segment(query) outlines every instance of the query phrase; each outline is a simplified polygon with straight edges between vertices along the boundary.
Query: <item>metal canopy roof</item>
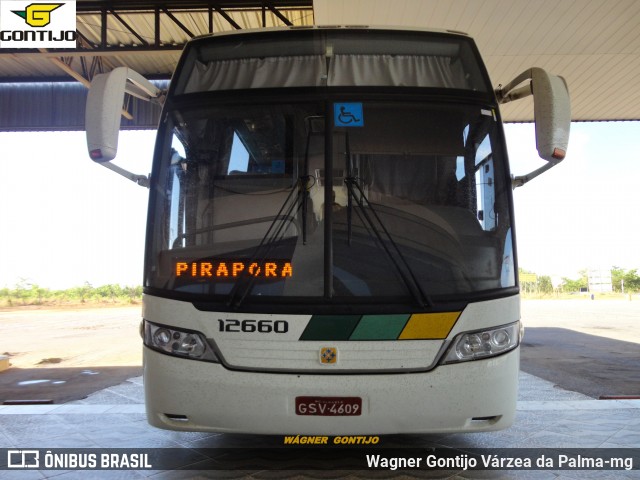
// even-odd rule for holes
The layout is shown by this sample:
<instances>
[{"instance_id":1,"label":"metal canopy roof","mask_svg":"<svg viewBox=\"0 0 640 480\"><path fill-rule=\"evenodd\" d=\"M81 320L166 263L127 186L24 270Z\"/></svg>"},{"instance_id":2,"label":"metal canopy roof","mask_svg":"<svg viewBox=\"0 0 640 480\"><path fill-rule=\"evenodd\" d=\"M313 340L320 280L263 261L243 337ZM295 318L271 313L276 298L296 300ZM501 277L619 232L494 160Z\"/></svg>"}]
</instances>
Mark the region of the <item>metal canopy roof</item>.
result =
<instances>
[{"instance_id":1,"label":"metal canopy roof","mask_svg":"<svg viewBox=\"0 0 640 480\"><path fill-rule=\"evenodd\" d=\"M229 0L77 0L78 49L74 50L0 50L1 82L40 82L76 79L86 84L93 75L122 65L131 67L150 78L169 78L185 42L192 36L228 30L290 25L401 25L464 31L474 38L485 60L494 86L506 83L529 67L538 66L565 77L571 90L573 120L640 120L640 91L634 87L640 75L640 2L635 0L452 0L313 0ZM503 117L508 121L531 121L533 117L532 101L524 100L502 106Z\"/></svg>"},{"instance_id":2,"label":"metal canopy roof","mask_svg":"<svg viewBox=\"0 0 640 480\"><path fill-rule=\"evenodd\" d=\"M0 69L4 82L47 81L69 80L68 74L89 79L95 74L108 71L118 66L128 66L151 78L169 79L184 45L193 36L228 30L293 25L313 25L313 12L311 0L234 0L228 1L200 0L77 0L76 7L77 48L73 50L15 49L0 49Z\"/></svg>"}]
</instances>

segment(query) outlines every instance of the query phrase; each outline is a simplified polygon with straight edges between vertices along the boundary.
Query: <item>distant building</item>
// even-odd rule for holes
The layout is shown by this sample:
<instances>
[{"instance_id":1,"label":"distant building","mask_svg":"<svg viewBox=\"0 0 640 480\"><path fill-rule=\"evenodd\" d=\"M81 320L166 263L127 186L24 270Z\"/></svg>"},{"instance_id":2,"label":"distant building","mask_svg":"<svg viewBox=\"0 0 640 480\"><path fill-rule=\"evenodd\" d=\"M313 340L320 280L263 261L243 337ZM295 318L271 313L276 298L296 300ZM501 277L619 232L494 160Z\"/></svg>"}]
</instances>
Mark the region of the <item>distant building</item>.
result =
<instances>
[{"instance_id":1,"label":"distant building","mask_svg":"<svg viewBox=\"0 0 640 480\"><path fill-rule=\"evenodd\" d=\"M588 278L589 292L608 293L613 292L612 277L610 269L589 269L587 275L588 273Z\"/></svg>"}]
</instances>

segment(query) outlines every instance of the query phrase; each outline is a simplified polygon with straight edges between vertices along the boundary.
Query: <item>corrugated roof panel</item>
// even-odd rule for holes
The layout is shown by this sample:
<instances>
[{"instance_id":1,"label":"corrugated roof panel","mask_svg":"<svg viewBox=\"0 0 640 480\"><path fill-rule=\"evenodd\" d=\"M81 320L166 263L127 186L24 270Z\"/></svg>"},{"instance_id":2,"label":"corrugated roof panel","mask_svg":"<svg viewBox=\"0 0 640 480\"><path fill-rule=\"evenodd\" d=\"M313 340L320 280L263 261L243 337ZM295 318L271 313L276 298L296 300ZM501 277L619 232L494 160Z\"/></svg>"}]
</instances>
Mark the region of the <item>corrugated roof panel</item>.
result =
<instances>
[{"instance_id":1,"label":"corrugated roof panel","mask_svg":"<svg viewBox=\"0 0 640 480\"><path fill-rule=\"evenodd\" d=\"M160 15L160 37L163 44L168 45L174 44L178 45L186 43L191 37L176 23L167 15L165 14ZM196 27L190 19L189 15L177 12L171 14L181 23L195 35L199 34L196 29Z\"/></svg>"},{"instance_id":2,"label":"corrugated roof panel","mask_svg":"<svg viewBox=\"0 0 640 480\"><path fill-rule=\"evenodd\" d=\"M135 27L135 32L150 44L155 44L155 19L153 13L129 12L127 13L118 13L119 17L130 26ZM174 10L168 9L169 13L190 31L194 35L201 35L209 33L209 16L207 12ZM160 13L160 38L162 44L167 45L184 43L191 37L165 12ZM107 42L112 45L126 45L141 44L140 40L134 35L116 18L108 17L107 34ZM233 9L224 9L224 14L243 29L262 28L262 9L241 10ZM78 14L77 29L97 46L100 42L101 38L101 19L99 15L93 14ZM294 25L313 25L313 16L308 9L291 9L281 8L277 10ZM218 32L235 30L234 26L218 10L213 10L213 32ZM272 11L265 10L266 27L282 26L285 24Z\"/></svg>"},{"instance_id":3,"label":"corrugated roof panel","mask_svg":"<svg viewBox=\"0 0 640 480\"><path fill-rule=\"evenodd\" d=\"M0 84L0 131L47 130L53 131L74 130L83 130L87 89L78 82L52 82L47 83L24 83L16 84L8 83ZM134 121L123 119L122 124L122 129L143 129L156 128L159 119L160 109L157 105L132 98L129 105L129 111L134 115ZM166 88L168 82L153 82L162 88Z\"/></svg>"},{"instance_id":4,"label":"corrugated roof panel","mask_svg":"<svg viewBox=\"0 0 640 480\"><path fill-rule=\"evenodd\" d=\"M146 41L150 45L155 42L153 16L140 13L118 13L119 17L127 24L134 29L136 33ZM108 29L111 35L115 36L118 42L125 45L144 45L141 41L127 29L125 25L115 18L109 18Z\"/></svg>"},{"instance_id":5,"label":"corrugated roof panel","mask_svg":"<svg viewBox=\"0 0 640 480\"><path fill-rule=\"evenodd\" d=\"M10 56L0 56L0 74L4 77L31 77L59 75L61 70L51 62L45 58L40 56L12 55Z\"/></svg>"},{"instance_id":6,"label":"corrugated roof panel","mask_svg":"<svg viewBox=\"0 0 640 480\"><path fill-rule=\"evenodd\" d=\"M83 86L77 83L69 83L49 84L50 100L50 107L45 102L40 106L41 114L49 110L51 116L49 122L43 127L54 125L62 130L81 128L84 124L84 114L87 94L88 90Z\"/></svg>"},{"instance_id":7,"label":"corrugated roof panel","mask_svg":"<svg viewBox=\"0 0 640 480\"><path fill-rule=\"evenodd\" d=\"M78 105L78 97L86 97L86 88L76 83L61 84L57 85L50 84L0 84L0 130L21 130L25 129L38 130L51 130L51 126L55 125L58 130L78 130L85 122L80 117Z\"/></svg>"},{"instance_id":8,"label":"corrugated roof panel","mask_svg":"<svg viewBox=\"0 0 640 480\"><path fill-rule=\"evenodd\" d=\"M173 71L179 59L181 52L180 50L175 50L171 51L142 51L138 53L126 55L125 54L110 56L109 60L115 65L129 66L144 75L152 76L156 75L168 77Z\"/></svg>"}]
</instances>

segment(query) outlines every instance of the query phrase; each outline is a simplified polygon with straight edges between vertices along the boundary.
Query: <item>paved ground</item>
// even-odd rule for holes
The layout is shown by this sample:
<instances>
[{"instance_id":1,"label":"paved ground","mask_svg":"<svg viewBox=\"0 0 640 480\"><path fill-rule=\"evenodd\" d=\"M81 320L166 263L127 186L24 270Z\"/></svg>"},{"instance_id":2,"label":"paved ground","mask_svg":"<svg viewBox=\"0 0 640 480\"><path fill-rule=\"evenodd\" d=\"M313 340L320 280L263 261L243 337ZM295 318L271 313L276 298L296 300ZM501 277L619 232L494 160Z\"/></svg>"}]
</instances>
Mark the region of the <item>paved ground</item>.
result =
<instances>
[{"instance_id":1,"label":"paved ground","mask_svg":"<svg viewBox=\"0 0 640 480\"><path fill-rule=\"evenodd\" d=\"M536 328L549 327L570 329L579 332L619 340L640 343L640 331L638 327L640 320L640 295L637 294L623 299L609 299L598 297L594 300L590 300L588 296L578 296L571 300L552 299L548 300L522 300L522 317L527 327Z\"/></svg>"},{"instance_id":2,"label":"paved ground","mask_svg":"<svg viewBox=\"0 0 640 480\"><path fill-rule=\"evenodd\" d=\"M83 398L95 391L121 383L125 380L142 374L142 356L139 329L141 306L112 308L40 309L27 308L0 312L0 353L9 356L12 368L0 373L0 402L20 400L43 400L58 404Z\"/></svg>"},{"instance_id":3,"label":"paved ground","mask_svg":"<svg viewBox=\"0 0 640 480\"><path fill-rule=\"evenodd\" d=\"M9 355L12 365L16 368L65 368L111 366L140 366L142 361L139 330L141 306L134 307L49 309L43 308L24 308L0 311L0 336L2 340L0 354Z\"/></svg>"},{"instance_id":4,"label":"paved ground","mask_svg":"<svg viewBox=\"0 0 640 480\"><path fill-rule=\"evenodd\" d=\"M560 313L551 311L552 303L524 302L523 319L528 327L522 352L543 352L537 357L556 362L549 364L525 361L522 366L537 365L542 375L551 376L560 371L559 381L550 382L522 371L516 423L502 432L474 434L424 435L381 436L380 445L387 447L430 449L448 446L462 452L470 448L546 448L564 452L570 448L591 448L635 456L635 469L640 468L640 400L599 400L558 386L572 377L581 378L608 362L607 355L617 352L622 342L615 337L623 327L632 331L622 337L628 339L632 350L637 347L639 301L624 305L580 301L574 304L556 304ZM125 381L103 367L76 366L51 369L32 364L30 370L41 375L30 380L49 380L49 391L92 379L107 378L108 387L92 385L93 393L84 398L61 405L0 406L0 448L180 448L182 452L198 452L198 448L244 447L283 447L283 437L171 432L149 427L145 420L141 379L137 374ZM477 472L457 470L444 472L416 471L402 473L387 471L342 472L338 471L313 471L302 469L293 471L145 470L88 472L56 470L0 471L0 479L26 479L57 478L61 480L81 478L322 478L492 478L577 479L587 478L620 479L640 478L640 470L594 471L575 470L531 471L491 471ZM104 312L102 319L114 323L107 328L115 341L104 350L113 351L118 339L132 334L114 327L117 319ZM595 342L604 346L599 350L602 358L597 361L587 355L593 330L600 331L614 338L596 337ZM46 358L69 357L78 363L81 356L49 350ZM49 329L29 330L31 336L57 331L53 322ZM630 382L637 380L638 370L634 365L625 375ZM7 339L7 330L0 315L0 338ZM64 370L66 383L55 383L65 378L50 375L55 370ZM141 367L120 365L117 370L126 375L126 369ZM30 388L38 382L15 387ZM131 310L132 318L137 318L138 312ZM2 343L14 347L20 343ZM569 352L576 357L570 362ZM63 317L57 321L68 324ZM599 377L611 377L610 372ZM581 339L572 345L572 339ZM3 393L6 385L0 384Z\"/></svg>"},{"instance_id":5,"label":"paved ground","mask_svg":"<svg viewBox=\"0 0 640 480\"><path fill-rule=\"evenodd\" d=\"M586 297L569 300L531 300L522 302L522 320L525 325L525 335L521 351L521 367L524 371L550 381L567 390L576 391L595 398L603 396L634 396L640 398L640 302L636 295L634 301L616 300L590 300Z\"/></svg>"},{"instance_id":6,"label":"paved ground","mask_svg":"<svg viewBox=\"0 0 640 480\"><path fill-rule=\"evenodd\" d=\"M609 339L561 328L545 328L530 328L525 337L521 351L521 367L524 371L555 383L565 389L579 392L595 398L603 396L633 396L640 399L640 344Z\"/></svg>"},{"instance_id":7,"label":"paved ground","mask_svg":"<svg viewBox=\"0 0 640 480\"><path fill-rule=\"evenodd\" d=\"M182 452L195 452L203 448L251 447L256 448L283 447L283 436L263 436L173 432L155 429L146 423L142 401L141 378L137 377L118 385L95 393L83 400L62 405L0 406L0 448L180 448ZM610 449L620 455L635 455L636 469L640 460L640 400L612 401L594 400L580 394L559 389L553 384L522 372L516 423L510 428L500 432L486 433L426 435L397 435L381 437L379 446L422 450L445 447L463 451L470 448L546 448L566 452L568 448ZM53 478L61 480L96 478L138 479L148 477L160 479L247 478L265 479L278 478L431 478L470 479L519 478L572 480L588 478L605 479L640 479L640 470L618 470L610 472L576 470L546 471L464 471L460 469L444 472L422 471L400 472L382 471L309 471L302 468L293 471L147 470L89 472L56 470L35 470L27 472L0 471L0 479L30 479ZM626 448L635 449L631 454Z\"/></svg>"},{"instance_id":8,"label":"paved ground","mask_svg":"<svg viewBox=\"0 0 640 480\"><path fill-rule=\"evenodd\" d=\"M0 402L20 400L42 400L57 404L83 398L95 391L119 384L127 379L141 375L141 340L138 333L140 306L135 307L69 310L24 310L0 312L0 336L3 340L0 353L9 354L13 368L0 374ZM566 390L576 391L595 398L605 395L640 395L640 318L640 300L590 300L583 296L574 300L531 300L522 302L522 319L525 326L525 336L521 351L523 371L548 380Z\"/></svg>"}]
</instances>

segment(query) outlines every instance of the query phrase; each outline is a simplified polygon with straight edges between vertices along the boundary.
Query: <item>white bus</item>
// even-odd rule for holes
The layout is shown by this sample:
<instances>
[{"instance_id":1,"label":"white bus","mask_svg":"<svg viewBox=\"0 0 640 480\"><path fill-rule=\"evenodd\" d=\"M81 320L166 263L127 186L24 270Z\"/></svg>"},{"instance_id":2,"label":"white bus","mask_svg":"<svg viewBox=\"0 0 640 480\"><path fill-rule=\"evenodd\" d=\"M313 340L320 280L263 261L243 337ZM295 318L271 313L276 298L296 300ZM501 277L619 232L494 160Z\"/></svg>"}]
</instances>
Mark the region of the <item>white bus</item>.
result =
<instances>
[{"instance_id":1,"label":"white bus","mask_svg":"<svg viewBox=\"0 0 640 480\"><path fill-rule=\"evenodd\" d=\"M570 122L568 93L563 79L533 68L495 92L473 40L460 32L358 27L292 28L213 34L188 42L166 94L129 69L121 68L94 78L87 104L87 133L91 158L150 188L144 280L144 383L148 422L157 427L175 430L273 434L371 434L490 431L508 427L515 417L521 332L511 191L564 158ZM134 175L113 165L123 94L164 99L150 178ZM538 149L546 165L527 176L511 177L498 103L534 95Z\"/></svg>"}]
</instances>

